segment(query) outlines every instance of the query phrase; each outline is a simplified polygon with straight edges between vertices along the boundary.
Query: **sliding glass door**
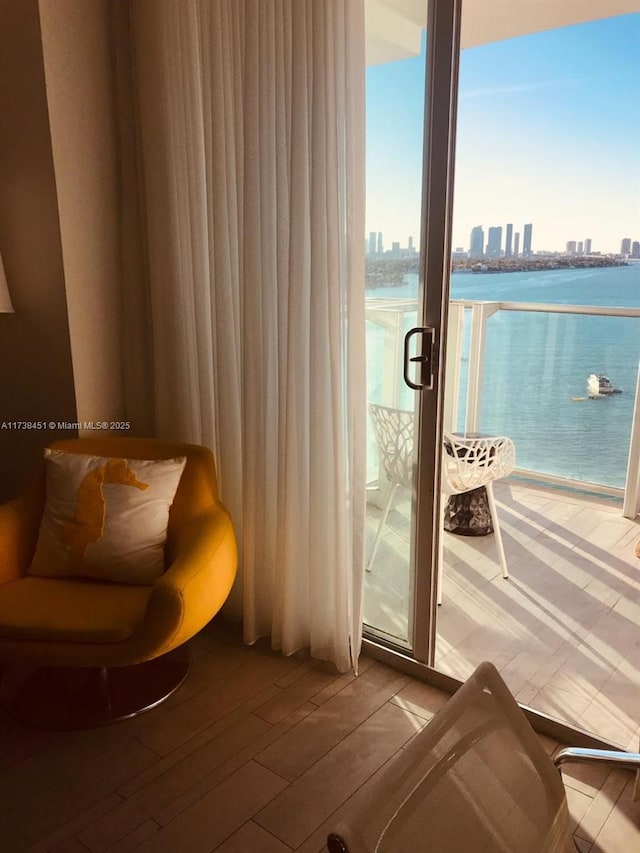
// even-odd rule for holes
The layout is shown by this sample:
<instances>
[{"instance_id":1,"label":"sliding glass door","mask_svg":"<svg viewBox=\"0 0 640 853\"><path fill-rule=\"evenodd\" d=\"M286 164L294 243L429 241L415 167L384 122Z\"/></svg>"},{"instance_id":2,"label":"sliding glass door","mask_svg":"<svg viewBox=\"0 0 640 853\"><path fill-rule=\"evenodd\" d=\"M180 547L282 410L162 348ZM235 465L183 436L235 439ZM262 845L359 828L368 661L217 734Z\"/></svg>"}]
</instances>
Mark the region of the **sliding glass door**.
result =
<instances>
[{"instance_id":1,"label":"sliding glass door","mask_svg":"<svg viewBox=\"0 0 640 853\"><path fill-rule=\"evenodd\" d=\"M404 338L410 328L417 326L421 294L419 286L426 36L423 27L414 24L414 56L407 58L398 47L398 59L384 37L390 21L371 19L380 10L369 4L368 30L381 33L376 41L369 40L367 79L367 163L366 322L368 423L368 490L367 497L368 553L364 595L364 618L368 629L386 641L410 650L413 645L414 540L415 532L415 412L416 394L403 380Z\"/></svg>"},{"instance_id":2,"label":"sliding glass door","mask_svg":"<svg viewBox=\"0 0 640 853\"><path fill-rule=\"evenodd\" d=\"M452 157L459 37L459 2L427 1L423 4L399 4L397 14L375 19L379 7L371 3L370 44L369 62L382 61L368 69L367 114L367 345L369 416L369 549L364 598L365 623L370 634L409 651L417 660L432 663L434 654L438 528L439 496L434 484L438 478L442 432L439 405L447 315L451 225ZM394 50L400 58L390 62Z\"/></svg>"},{"instance_id":3,"label":"sliding glass door","mask_svg":"<svg viewBox=\"0 0 640 853\"><path fill-rule=\"evenodd\" d=\"M555 719L625 747L637 742L638 625L640 614L636 548L640 435L638 364L640 357L640 234L636 234L640 189L637 115L625 109L640 81L634 38L640 31L640 14L609 17L609 6L589 7L590 21L567 9L547 21L538 3L526 2L491 21L490 5L465 1L460 26L460 3L399 1L392 5L371 3L368 85L367 334L369 421L369 558L365 582L365 622L368 635L457 680L464 680L481 660L493 661L520 702ZM472 493L465 482L451 483L451 468L476 460L492 485ZM580 73L584 57L607 72ZM379 5L385 5L385 18L374 18Z\"/></svg>"}]
</instances>

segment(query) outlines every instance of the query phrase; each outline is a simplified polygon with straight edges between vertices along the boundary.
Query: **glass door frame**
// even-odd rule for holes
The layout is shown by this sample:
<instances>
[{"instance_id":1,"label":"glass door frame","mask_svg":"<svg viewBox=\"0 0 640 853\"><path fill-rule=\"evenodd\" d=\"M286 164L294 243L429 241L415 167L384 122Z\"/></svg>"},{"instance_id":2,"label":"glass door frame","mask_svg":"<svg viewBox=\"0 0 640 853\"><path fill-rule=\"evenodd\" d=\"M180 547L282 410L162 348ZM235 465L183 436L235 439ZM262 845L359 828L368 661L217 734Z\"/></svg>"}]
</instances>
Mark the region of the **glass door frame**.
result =
<instances>
[{"instance_id":1,"label":"glass door frame","mask_svg":"<svg viewBox=\"0 0 640 853\"><path fill-rule=\"evenodd\" d=\"M421 209L417 320L418 327L434 329L430 363L418 369L417 380L427 379L428 370L431 388L416 391L414 459L415 469L412 494L410 593L408 620L408 644L396 642L374 626L365 631L364 643L390 650L399 660L414 661L433 668L435 661L438 557L441 503L439 486L443 432L442 422L446 337L450 283L452 216L461 14L463 0L424 0L428 6L423 137ZM442 674L447 686L458 685L455 679ZM405 363L405 374L410 373Z\"/></svg>"},{"instance_id":2,"label":"glass door frame","mask_svg":"<svg viewBox=\"0 0 640 853\"><path fill-rule=\"evenodd\" d=\"M450 282L455 146L462 0L428 0L422 206L419 278L419 318L422 326L435 329L431 369L433 387L417 392L417 467L415 483L414 537L413 654L416 660L433 667L435 660L439 539L442 534L440 521L441 511L440 473L442 457L445 354Z\"/></svg>"}]
</instances>

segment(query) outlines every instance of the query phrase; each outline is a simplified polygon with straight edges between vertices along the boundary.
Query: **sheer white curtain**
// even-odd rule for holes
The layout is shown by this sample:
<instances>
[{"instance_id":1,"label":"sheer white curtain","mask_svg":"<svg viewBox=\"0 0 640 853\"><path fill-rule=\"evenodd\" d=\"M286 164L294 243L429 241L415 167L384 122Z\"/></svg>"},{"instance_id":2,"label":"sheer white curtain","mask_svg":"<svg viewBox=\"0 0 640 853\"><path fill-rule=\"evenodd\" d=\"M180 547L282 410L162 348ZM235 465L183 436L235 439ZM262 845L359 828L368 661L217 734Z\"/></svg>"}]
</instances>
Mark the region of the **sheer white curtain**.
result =
<instances>
[{"instance_id":1,"label":"sheer white curtain","mask_svg":"<svg viewBox=\"0 0 640 853\"><path fill-rule=\"evenodd\" d=\"M360 647L365 487L364 212L364 0L133 0L130 10L139 159L142 179L153 347L153 391L157 434L209 444L216 452L223 496L233 515L241 543L242 584L235 601L243 616L246 642L270 634L273 646L287 654L306 647L344 672L356 661Z\"/></svg>"}]
</instances>

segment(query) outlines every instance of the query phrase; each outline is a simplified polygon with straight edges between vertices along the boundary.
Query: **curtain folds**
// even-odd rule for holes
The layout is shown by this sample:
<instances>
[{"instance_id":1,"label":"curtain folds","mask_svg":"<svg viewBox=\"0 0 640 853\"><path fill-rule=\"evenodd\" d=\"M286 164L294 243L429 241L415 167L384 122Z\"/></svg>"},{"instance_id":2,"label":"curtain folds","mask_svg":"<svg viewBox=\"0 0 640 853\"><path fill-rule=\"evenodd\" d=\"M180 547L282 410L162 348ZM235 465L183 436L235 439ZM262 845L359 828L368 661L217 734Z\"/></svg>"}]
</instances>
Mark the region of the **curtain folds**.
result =
<instances>
[{"instance_id":1,"label":"curtain folds","mask_svg":"<svg viewBox=\"0 0 640 853\"><path fill-rule=\"evenodd\" d=\"M152 390L157 434L211 445L217 456L222 494L233 516L240 539L242 579L231 605L242 612L246 642L270 634L273 646L287 654L306 648L346 672L357 659L360 647L365 490L364 191L364 0L131 0L127 14L131 35L132 96L140 171L139 198L144 217L148 282L147 318L136 302L140 329L151 326Z\"/></svg>"}]
</instances>

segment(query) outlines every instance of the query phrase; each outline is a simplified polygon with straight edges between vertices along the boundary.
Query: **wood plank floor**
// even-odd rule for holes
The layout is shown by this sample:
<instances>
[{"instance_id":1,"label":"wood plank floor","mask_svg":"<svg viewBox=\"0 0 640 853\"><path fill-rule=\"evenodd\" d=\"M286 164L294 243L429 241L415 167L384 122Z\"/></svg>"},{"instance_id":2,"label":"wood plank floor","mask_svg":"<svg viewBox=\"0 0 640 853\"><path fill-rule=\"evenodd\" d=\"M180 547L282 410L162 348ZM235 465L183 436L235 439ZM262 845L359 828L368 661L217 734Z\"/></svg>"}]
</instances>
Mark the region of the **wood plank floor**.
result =
<instances>
[{"instance_id":1,"label":"wood plank floor","mask_svg":"<svg viewBox=\"0 0 640 853\"><path fill-rule=\"evenodd\" d=\"M414 736L444 703L447 695L365 658L359 676L339 675L318 662L275 655L264 646L242 647L237 629L216 620L192 644L193 666L187 681L166 703L141 717L102 729L76 733L50 733L27 729L0 712L0 850L6 853L196 853L285 853L292 850L313 853L323 850L326 833L354 809L385 763ZM629 853L640 848L640 804L632 801L632 774L591 768L564 774L577 842L584 853ZM558 745L544 738L549 753Z\"/></svg>"},{"instance_id":2,"label":"wood plank floor","mask_svg":"<svg viewBox=\"0 0 640 853\"><path fill-rule=\"evenodd\" d=\"M519 701L625 748L637 749L640 738L640 562L632 550L640 535L640 523L622 518L620 505L609 501L508 482L494 485L510 578L504 581L498 561L494 536L476 537L445 535L445 553L443 605L438 609L436 665L445 672L464 680L484 659L493 661ZM372 572L367 573L365 588L365 622L398 637L406 637L409 594L410 504L405 497L390 514ZM377 528L380 511L370 505L368 523L371 540Z\"/></svg>"}]
</instances>

